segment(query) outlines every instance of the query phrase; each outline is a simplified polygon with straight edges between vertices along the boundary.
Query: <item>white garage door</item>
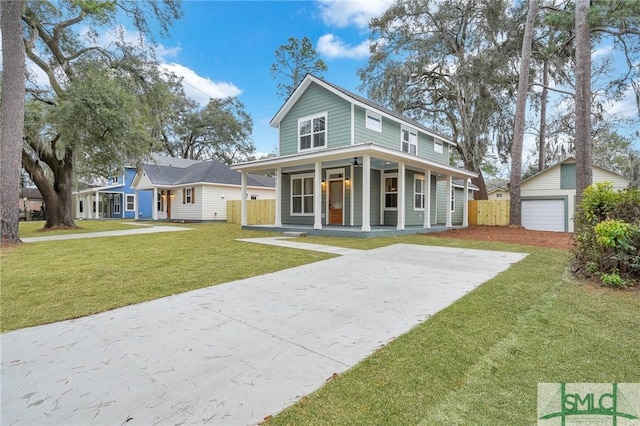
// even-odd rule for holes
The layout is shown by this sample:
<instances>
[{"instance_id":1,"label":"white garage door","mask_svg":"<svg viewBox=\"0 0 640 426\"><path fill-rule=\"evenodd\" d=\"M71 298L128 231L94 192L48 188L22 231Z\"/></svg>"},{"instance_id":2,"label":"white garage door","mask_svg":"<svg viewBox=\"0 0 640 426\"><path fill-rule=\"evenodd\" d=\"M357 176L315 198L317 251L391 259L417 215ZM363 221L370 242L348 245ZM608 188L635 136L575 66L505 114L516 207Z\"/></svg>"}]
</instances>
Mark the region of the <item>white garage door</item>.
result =
<instances>
[{"instance_id":1,"label":"white garage door","mask_svg":"<svg viewBox=\"0 0 640 426\"><path fill-rule=\"evenodd\" d=\"M563 200L522 200L522 224L524 228L535 230L558 231L565 232L565 204Z\"/></svg>"}]
</instances>

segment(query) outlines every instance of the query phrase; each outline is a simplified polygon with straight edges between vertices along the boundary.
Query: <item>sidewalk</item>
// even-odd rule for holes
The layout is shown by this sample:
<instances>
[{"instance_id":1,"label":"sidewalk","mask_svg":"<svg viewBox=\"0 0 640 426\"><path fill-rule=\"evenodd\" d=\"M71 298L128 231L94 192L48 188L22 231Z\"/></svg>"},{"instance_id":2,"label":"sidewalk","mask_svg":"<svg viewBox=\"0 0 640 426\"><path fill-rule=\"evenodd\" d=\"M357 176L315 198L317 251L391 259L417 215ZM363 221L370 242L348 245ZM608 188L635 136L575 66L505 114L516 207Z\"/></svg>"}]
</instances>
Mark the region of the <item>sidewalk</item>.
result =
<instances>
[{"instance_id":1,"label":"sidewalk","mask_svg":"<svg viewBox=\"0 0 640 426\"><path fill-rule=\"evenodd\" d=\"M69 240L76 239L93 238L108 237L147 234L165 232L186 231L192 228L177 227L175 226L151 226L138 229L120 230L99 232L67 234L36 237L31 237L21 238L21 242L28 243L50 241Z\"/></svg>"}]
</instances>

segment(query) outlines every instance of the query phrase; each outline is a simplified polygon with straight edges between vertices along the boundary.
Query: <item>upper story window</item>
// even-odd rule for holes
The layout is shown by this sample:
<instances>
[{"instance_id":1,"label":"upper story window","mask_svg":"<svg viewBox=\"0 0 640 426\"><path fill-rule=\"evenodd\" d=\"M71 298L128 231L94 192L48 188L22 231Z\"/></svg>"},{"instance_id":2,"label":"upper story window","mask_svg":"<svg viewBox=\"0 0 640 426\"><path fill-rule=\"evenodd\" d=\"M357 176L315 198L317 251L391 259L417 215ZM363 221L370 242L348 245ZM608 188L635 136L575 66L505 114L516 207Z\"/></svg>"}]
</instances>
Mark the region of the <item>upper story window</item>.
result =
<instances>
[{"instance_id":1,"label":"upper story window","mask_svg":"<svg viewBox=\"0 0 640 426\"><path fill-rule=\"evenodd\" d=\"M299 151L321 148L326 147L326 126L327 116L325 112L323 114L311 117L302 118L298 120L299 138Z\"/></svg>"},{"instance_id":2,"label":"upper story window","mask_svg":"<svg viewBox=\"0 0 640 426\"><path fill-rule=\"evenodd\" d=\"M403 128L401 130L402 137L401 144L402 144L401 149L404 152L415 155L417 154L417 147L418 139L417 132L415 131Z\"/></svg>"},{"instance_id":3,"label":"upper story window","mask_svg":"<svg viewBox=\"0 0 640 426\"><path fill-rule=\"evenodd\" d=\"M443 153L443 143L440 141L434 140L434 151L437 153Z\"/></svg>"},{"instance_id":4,"label":"upper story window","mask_svg":"<svg viewBox=\"0 0 640 426\"><path fill-rule=\"evenodd\" d=\"M379 132L382 132L382 119L381 115L372 112L367 110L366 112L365 125L366 128L372 130Z\"/></svg>"},{"instance_id":5,"label":"upper story window","mask_svg":"<svg viewBox=\"0 0 640 426\"><path fill-rule=\"evenodd\" d=\"M115 184L119 183L120 179L120 177L118 176L114 176L112 179L113 184Z\"/></svg>"}]
</instances>

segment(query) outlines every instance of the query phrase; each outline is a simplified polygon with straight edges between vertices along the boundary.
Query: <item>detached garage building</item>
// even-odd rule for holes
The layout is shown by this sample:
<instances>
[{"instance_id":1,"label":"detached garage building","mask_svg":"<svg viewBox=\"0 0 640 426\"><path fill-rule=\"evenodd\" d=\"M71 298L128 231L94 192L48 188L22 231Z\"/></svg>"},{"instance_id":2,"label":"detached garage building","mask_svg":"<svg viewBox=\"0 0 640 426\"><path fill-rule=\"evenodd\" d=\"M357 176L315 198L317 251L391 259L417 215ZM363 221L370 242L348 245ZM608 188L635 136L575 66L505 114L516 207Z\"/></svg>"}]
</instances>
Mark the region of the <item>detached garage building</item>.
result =
<instances>
[{"instance_id":1,"label":"detached garage building","mask_svg":"<svg viewBox=\"0 0 640 426\"><path fill-rule=\"evenodd\" d=\"M576 207L576 158L570 157L555 165L548 168L529 178L522 181L521 186L521 200L522 226L527 229L566 232L574 232L573 218ZM628 187L629 181L621 175L593 165L593 182L611 182L617 191Z\"/></svg>"}]
</instances>

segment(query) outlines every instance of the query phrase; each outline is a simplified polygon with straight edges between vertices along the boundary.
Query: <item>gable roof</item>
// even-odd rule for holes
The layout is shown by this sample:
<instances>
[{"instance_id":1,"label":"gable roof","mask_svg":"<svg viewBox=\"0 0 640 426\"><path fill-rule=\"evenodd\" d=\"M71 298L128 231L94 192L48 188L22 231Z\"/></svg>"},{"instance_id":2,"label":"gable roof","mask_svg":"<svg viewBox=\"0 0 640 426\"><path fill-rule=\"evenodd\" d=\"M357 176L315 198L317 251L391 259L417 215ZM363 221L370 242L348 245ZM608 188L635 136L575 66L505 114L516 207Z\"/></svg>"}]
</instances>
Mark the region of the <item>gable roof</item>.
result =
<instances>
[{"instance_id":1,"label":"gable roof","mask_svg":"<svg viewBox=\"0 0 640 426\"><path fill-rule=\"evenodd\" d=\"M548 172L553 169L559 167L563 164L576 164L576 158L572 156L564 159L553 165L548 167L541 171L521 181L521 185L524 183L536 178L537 177ZM592 169L598 169L610 174L618 176L628 181L628 179L622 175L616 172L594 165L591 165Z\"/></svg>"},{"instance_id":2,"label":"gable roof","mask_svg":"<svg viewBox=\"0 0 640 426\"><path fill-rule=\"evenodd\" d=\"M308 73L302 81L278 111L269 124L273 127L277 127L281 121L310 85L314 83L320 86L351 103L366 109L374 110L387 118L404 123L410 126L414 127L431 136L442 140L452 145L456 145L446 137L433 131L422 124L403 115L338 86Z\"/></svg>"},{"instance_id":3,"label":"gable roof","mask_svg":"<svg viewBox=\"0 0 640 426\"><path fill-rule=\"evenodd\" d=\"M177 185L185 185L199 183L211 183L229 185L241 185L241 176L240 172L233 170L227 165L215 160L205 161L187 160L193 163L189 165L185 162L167 162L173 164L181 164L176 166L170 165L148 164L143 164L143 169L152 184L172 186ZM275 180L271 177L249 174L247 180L247 185L257 187L275 187Z\"/></svg>"}]
</instances>

